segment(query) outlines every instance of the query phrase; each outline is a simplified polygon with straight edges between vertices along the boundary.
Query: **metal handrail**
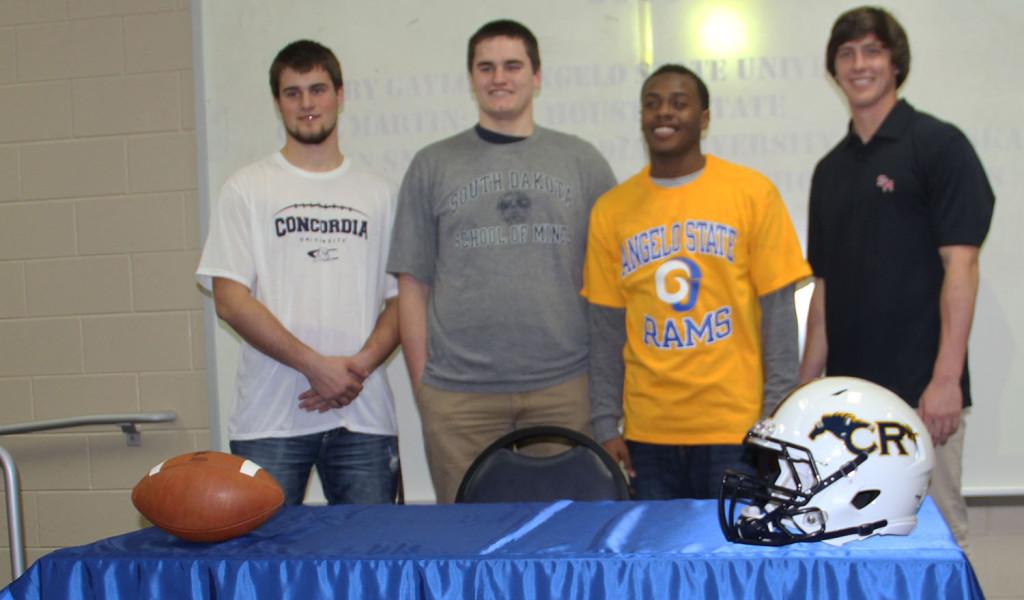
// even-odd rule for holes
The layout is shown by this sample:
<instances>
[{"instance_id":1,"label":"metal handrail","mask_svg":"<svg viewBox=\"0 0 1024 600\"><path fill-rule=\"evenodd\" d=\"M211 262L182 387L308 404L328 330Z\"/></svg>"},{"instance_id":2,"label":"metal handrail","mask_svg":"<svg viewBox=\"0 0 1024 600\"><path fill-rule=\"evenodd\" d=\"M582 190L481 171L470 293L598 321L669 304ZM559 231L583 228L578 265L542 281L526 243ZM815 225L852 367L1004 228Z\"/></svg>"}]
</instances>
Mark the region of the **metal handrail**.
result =
<instances>
[{"instance_id":1,"label":"metal handrail","mask_svg":"<svg viewBox=\"0 0 1024 600\"><path fill-rule=\"evenodd\" d=\"M178 415L173 411L149 413L125 413L92 415L23 423L4 426L0 426L0 436L14 434L35 432L89 425L118 425L128 438L128 445L136 446L141 444L140 433L135 424L175 421ZM3 469L5 477L6 508L11 559L11 568L12 580L17 579L25 570L25 553L19 477L14 459L5 448L0 447L0 465Z\"/></svg>"},{"instance_id":2,"label":"metal handrail","mask_svg":"<svg viewBox=\"0 0 1024 600\"><path fill-rule=\"evenodd\" d=\"M173 421L177 416L174 411L164 411L149 413L122 413L90 415L31 422L0 426L0 436L4 435L35 432L89 425L106 425L110 424L130 427L137 423L149 423Z\"/></svg>"},{"instance_id":3,"label":"metal handrail","mask_svg":"<svg viewBox=\"0 0 1024 600\"><path fill-rule=\"evenodd\" d=\"M0 447L0 460L5 474L6 494L6 511L8 526L8 534L10 547L12 580L17 578L24 571L25 563L24 538L23 534L21 516L20 483L16 467L13 458L5 448Z\"/></svg>"}]
</instances>

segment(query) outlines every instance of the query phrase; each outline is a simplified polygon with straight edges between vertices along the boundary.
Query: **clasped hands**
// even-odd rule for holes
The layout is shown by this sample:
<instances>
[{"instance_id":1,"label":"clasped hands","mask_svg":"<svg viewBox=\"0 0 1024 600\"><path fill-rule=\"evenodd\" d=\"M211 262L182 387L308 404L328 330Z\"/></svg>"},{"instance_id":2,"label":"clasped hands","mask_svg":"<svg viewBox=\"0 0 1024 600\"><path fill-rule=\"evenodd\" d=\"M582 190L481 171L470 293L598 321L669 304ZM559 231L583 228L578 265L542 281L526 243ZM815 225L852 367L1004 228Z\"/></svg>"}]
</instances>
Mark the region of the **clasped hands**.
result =
<instances>
[{"instance_id":1,"label":"clasped hands","mask_svg":"<svg viewBox=\"0 0 1024 600\"><path fill-rule=\"evenodd\" d=\"M363 389L363 383L372 370L360 361L359 356L324 356L320 355L305 372L310 388L298 396L300 409L322 413L334 409L341 408L351 403Z\"/></svg>"}]
</instances>

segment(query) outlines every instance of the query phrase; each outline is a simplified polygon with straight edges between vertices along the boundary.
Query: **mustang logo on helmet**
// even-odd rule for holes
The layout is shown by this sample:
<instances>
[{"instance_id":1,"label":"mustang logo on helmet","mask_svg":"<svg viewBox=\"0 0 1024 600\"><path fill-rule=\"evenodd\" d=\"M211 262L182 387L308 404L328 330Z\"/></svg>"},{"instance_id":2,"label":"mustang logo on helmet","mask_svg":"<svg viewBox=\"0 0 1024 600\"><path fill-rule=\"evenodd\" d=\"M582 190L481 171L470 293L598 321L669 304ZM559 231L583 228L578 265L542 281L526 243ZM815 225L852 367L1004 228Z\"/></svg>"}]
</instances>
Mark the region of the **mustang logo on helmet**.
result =
<instances>
[{"instance_id":1,"label":"mustang logo on helmet","mask_svg":"<svg viewBox=\"0 0 1024 600\"><path fill-rule=\"evenodd\" d=\"M857 454L874 452L877 448L876 443L866 447L859 447L853 443L853 434L860 429L866 429L873 432L875 429L873 425L858 419L855 415L848 413L834 413L827 415L823 415L821 419L810 433L809 438L813 440L825 432L831 433L843 442L848 450L852 453Z\"/></svg>"},{"instance_id":2,"label":"mustang logo on helmet","mask_svg":"<svg viewBox=\"0 0 1024 600\"><path fill-rule=\"evenodd\" d=\"M854 454L870 454L880 450L881 455L894 455L891 446L895 446L895 452L903 456L907 456L908 452L902 441L907 437L917 445L917 435L912 428L903 423L887 421L878 421L874 424L858 419L854 414L839 412L823 415L808 436L812 440L827 432L841 440L849 451ZM860 428L872 432L877 432L878 443L873 442L868 446L859 446L853 442L854 435Z\"/></svg>"}]
</instances>

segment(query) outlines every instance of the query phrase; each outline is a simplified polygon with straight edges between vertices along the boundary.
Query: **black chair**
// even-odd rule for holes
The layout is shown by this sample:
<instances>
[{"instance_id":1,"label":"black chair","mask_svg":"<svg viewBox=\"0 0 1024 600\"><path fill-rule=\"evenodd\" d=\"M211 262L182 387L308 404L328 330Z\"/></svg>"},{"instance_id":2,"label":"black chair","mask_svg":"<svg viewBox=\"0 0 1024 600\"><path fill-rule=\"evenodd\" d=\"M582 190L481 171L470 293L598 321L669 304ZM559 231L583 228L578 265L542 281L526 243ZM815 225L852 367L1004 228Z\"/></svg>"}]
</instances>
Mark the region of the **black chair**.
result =
<instances>
[{"instance_id":1,"label":"black chair","mask_svg":"<svg viewBox=\"0 0 1024 600\"><path fill-rule=\"evenodd\" d=\"M587 436L566 428L550 426L540 426L516 430L500 438L483 451L472 464L463 478L456 496L456 502L463 503L551 501L562 499L579 500L628 500L630 495L627 483L621 470L604 449ZM566 451L550 456L533 456L521 453L518 449L535 443L555 443L569 446Z\"/></svg>"}]
</instances>

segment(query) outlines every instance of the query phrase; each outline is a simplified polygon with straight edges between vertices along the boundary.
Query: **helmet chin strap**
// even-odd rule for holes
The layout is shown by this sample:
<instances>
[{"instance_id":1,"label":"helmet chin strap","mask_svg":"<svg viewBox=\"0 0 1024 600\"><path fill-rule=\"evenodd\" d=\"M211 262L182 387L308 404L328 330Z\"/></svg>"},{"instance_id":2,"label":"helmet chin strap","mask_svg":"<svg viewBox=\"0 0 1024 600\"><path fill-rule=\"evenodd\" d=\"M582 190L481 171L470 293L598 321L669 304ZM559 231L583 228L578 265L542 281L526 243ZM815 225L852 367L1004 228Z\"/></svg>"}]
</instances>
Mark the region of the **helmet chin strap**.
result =
<instances>
[{"instance_id":1,"label":"helmet chin strap","mask_svg":"<svg viewBox=\"0 0 1024 600\"><path fill-rule=\"evenodd\" d=\"M812 538L813 540L820 541L830 540L851 535L856 535L860 537L865 537L872 534L875 531L888 525L888 520L883 519L875 522L863 524L856 526L830 532Z\"/></svg>"}]
</instances>

